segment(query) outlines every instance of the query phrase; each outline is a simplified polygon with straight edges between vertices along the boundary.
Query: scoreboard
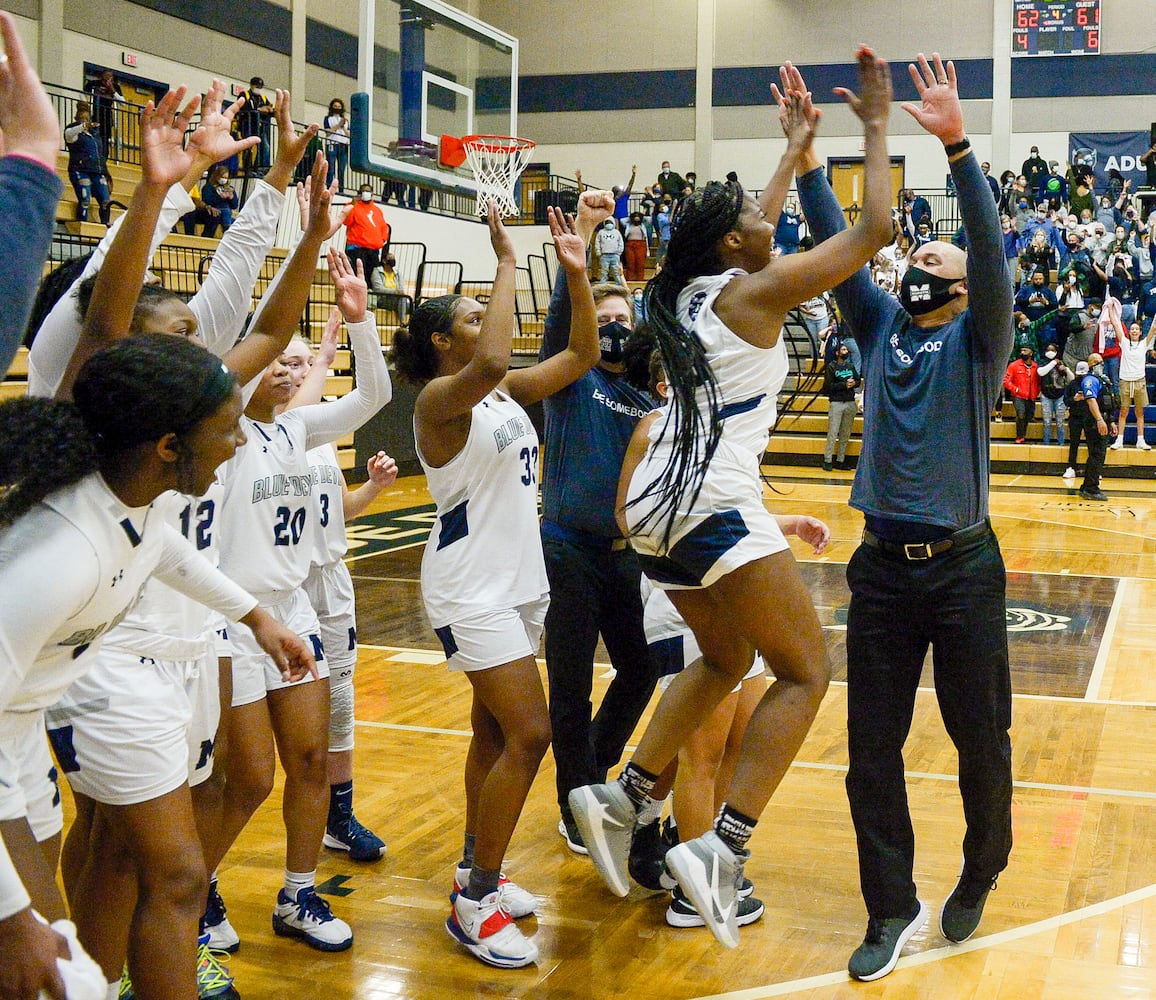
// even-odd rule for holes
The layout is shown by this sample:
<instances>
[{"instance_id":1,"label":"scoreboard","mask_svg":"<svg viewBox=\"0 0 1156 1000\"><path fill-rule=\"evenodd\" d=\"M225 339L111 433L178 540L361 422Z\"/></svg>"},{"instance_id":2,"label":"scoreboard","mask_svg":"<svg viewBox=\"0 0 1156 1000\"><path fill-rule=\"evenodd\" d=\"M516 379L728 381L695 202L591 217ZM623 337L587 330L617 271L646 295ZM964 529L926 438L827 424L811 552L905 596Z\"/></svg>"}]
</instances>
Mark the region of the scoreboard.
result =
<instances>
[{"instance_id":1,"label":"scoreboard","mask_svg":"<svg viewBox=\"0 0 1156 1000\"><path fill-rule=\"evenodd\" d=\"M1100 52L1100 0L1013 0L1012 56L1091 55Z\"/></svg>"}]
</instances>

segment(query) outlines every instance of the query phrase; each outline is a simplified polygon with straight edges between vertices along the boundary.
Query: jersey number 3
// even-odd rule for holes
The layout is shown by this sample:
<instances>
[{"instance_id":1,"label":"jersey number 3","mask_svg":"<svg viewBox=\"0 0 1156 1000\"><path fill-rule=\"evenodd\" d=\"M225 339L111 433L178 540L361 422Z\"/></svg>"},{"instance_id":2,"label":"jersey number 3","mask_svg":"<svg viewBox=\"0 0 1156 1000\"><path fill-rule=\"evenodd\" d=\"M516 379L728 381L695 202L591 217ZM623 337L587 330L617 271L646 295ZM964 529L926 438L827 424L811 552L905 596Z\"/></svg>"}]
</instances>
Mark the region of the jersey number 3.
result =
<instances>
[{"instance_id":1,"label":"jersey number 3","mask_svg":"<svg viewBox=\"0 0 1156 1000\"><path fill-rule=\"evenodd\" d=\"M279 546L295 545L300 542L306 522L306 511L304 507L300 507L293 511L283 505L277 509L277 520L274 526L274 534L275 544Z\"/></svg>"}]
</instances>

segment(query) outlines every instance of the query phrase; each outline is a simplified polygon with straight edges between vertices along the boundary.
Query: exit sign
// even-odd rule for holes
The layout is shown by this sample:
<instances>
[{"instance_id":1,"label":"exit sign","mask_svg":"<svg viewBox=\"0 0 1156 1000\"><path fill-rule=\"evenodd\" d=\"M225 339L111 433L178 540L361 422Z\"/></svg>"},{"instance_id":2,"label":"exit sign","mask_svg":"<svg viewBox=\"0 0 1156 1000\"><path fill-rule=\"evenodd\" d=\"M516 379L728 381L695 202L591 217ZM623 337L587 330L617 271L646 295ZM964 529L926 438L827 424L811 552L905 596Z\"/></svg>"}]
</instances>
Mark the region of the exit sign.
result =
<instances>
[{"instance_id":1,"label":"exit sign","mask_svg":"<svg viewBox=\"0 0 1156 1000\"><path fill-rule=\"evenodd\" d=\"M136 67L138 63L138 56L134 53L126 51L122 51L122 64L129 67Z\"/></svg>"}]
</instances>

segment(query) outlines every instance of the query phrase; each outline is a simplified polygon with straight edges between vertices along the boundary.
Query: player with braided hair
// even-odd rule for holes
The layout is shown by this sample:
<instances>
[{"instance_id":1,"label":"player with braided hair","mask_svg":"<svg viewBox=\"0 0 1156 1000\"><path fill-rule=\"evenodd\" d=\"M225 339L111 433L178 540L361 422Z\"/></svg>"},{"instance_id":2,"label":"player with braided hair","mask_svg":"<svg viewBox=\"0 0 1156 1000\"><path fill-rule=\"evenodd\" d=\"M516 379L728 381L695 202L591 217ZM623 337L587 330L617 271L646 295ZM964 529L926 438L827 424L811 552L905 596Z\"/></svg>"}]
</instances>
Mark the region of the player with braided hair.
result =
<instances>
[{"instance_id":1,"label":"player with braided hair","mask_svg":"<svg viewBox=\"0 0 1156 1000\"><path fill-rule=\"evenodd\" d=\"M774 228L800 154L808 147L819 116L807 93L794 89L785 96L779 115L789 143L777 171L757 202L735 183L706 185L681 201L676 211L666 264L646 289L646 309L672 393L672 401L650 430L643 457L625 489L621 521L651 582L665 591L698 640L703 659L680 674L665 694L634 756L616 782L572 790L570 804L590 854L613 893L628 893L627 860L637 812L646 804L658 777L686 740L748 671L757 650L777 679L762 699L749 724L744 750L713 830L668 852L667 865L719 941L733 948L738 942L736 893L752 830L811 726L829 680L818 619L781 529L763 504L759 465L789 362L781 330L786 311L855 272L891 237L886 125L892 93L888 66L864 45L857 54L862 96L839 90L865 127L867 172L864 210L858 224L822 255L772 257Z\"/></svg>"},{"instance_id":2,"label":"player with braided hair","mask_svg":"<svg viewBox=\"0 0 1156 1000\"><path fill-rule=\"evenodd\" d=\"M69 954L58 934L38 924L29 902L50 913L63 911L52 875L28 828L21 788L13 771L14 755L42 722L43 710L88 669L105 633L121 619L150 575L254 629L287 678L303 676L315 668L308 647L256 605L255 600L208 564L155 514L151 502L167 489L203 492L242 438L238 429L241 401L236 379L203 349L175 338L130 338L89 360L77 376L74 404L28 399L0 406L0 574L6 599L0 607L0 828L5 846L0 849L0 982L15 985L16 995L65 996L55 960ZM26 473L36 465L49 465L50 475Z\"/></svg>"}]
</instances>

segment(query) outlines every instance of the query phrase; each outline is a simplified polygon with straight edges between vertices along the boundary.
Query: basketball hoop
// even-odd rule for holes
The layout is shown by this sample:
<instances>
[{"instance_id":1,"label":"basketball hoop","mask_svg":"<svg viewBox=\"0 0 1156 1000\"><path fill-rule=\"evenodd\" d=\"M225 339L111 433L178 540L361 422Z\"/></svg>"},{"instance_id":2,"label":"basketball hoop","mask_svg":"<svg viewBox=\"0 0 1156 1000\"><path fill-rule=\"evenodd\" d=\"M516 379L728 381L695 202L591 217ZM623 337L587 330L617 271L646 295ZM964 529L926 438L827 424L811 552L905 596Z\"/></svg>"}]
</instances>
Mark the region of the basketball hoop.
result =
<instances>
[{"instance_id":1,"label":"basketball hoop","mask_svg":"<svg viewBox=\"0 0 1156 1000\"><path fill-rule=\"evenodd\" d=\"M520 207L515 198L515 186L537 144L533 141L510 136L472 135L462 138L466 161L473 172L477 183L477 212L484 217L487 211L487 200L494 199L502 216L520 215Z\"/></svg>"}]
</instances>

